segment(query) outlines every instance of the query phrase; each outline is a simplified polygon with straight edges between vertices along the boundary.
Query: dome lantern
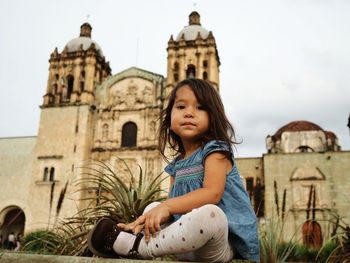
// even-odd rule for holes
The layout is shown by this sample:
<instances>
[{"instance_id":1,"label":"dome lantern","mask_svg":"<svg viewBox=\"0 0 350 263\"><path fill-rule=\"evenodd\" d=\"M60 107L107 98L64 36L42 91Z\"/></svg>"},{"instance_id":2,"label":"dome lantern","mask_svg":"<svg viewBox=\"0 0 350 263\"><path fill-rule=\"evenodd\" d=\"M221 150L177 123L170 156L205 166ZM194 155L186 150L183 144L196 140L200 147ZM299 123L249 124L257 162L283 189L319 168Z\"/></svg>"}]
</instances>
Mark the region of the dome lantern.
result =
<instances>
[{"instance_id":1,"label":"dome lantern","mask_svg":"<svg viewBox=\"0 0 350 263\"><path fill-rule=\"evenodd\" d=\"M189 25L201 25L200 22L200 16L198 12L194 11L189 15Z\"/></svg>"},{"instance_id":2,"label":"dome lantern","mask_svg":"<svg viewBox=\"0 0 350 263\"><path fill-rule=\"evenodd\" d=\"M80 28L80 37L86 37L91 38L91 34L92 28L90 24L88 23L84 23Z\"/></svg>"}]
</instances>

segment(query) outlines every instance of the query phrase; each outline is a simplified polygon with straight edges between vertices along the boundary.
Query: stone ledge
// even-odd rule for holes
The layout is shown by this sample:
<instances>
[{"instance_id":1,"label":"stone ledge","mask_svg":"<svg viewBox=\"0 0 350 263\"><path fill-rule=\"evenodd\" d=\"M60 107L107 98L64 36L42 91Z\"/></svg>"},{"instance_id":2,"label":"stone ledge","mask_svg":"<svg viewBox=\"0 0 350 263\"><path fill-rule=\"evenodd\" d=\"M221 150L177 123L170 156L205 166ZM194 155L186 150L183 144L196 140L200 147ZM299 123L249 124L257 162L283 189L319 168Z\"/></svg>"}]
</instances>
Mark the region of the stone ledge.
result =
<instances>
[{"instance_id":1,"label":"stone ledge","mask_svg":"<svg viewBox=\"0 0 350 263\"><path fill-rule=\"evenodd\" d=\"M0 252L0 262L3 263L129 263L134 262L141 263L145 263L156 262L151 260L141 260L119 259L93 258L85 257L64 256L50 255L31 254L7 252ZM181 263L174 261L167 261L167 263Z\"/></svg>"},{"instance_id":2,"label":"stone ledge","mask_svg":"<svg viewBox=\"0 0 350 263\"><path fill-rule=\"evenodd\" d=\"M94 258L88 257L63 256L51 255L31 254L11 252L4 252L0 251L0 262L3 263L133 263L131 262L138 263L162 262L171 263L182 263L184 262L165 260L167 261L151 260L142 260L120 259ZM251 261L245 260L234 260L229 263L248 263Z\"/></svg>"}]
</instances>

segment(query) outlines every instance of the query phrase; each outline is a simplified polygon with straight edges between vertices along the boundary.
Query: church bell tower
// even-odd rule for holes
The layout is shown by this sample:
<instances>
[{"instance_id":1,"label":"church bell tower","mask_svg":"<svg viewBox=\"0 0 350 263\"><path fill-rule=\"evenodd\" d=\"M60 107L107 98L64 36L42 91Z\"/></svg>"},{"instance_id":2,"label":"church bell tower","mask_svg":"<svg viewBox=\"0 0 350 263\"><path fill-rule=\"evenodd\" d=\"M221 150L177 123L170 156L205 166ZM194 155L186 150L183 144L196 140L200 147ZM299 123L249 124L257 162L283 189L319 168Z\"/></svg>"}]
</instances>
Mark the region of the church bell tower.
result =
<instances>
[{"instance_id":1,"label":"church bell tower","mask_svg":"<svg viewBox=\"0 0 350 263\"><path fill-rule=\"evenodd\" d=\"M50 66L46 92L41 109L39 129L36 144L33 152L32 185L30 189L30 194L37 202L31 205L31 210L33 215L32 222L42 222L44 225L37 224L36 228L43 228L48 224L52 224L55 219L50 216L52 206L50 202L56 204L61 189L68 183L67 196L64 201L60 216L62 218L75 214L78 206L73 200L81 197L81 193L74 193L75 188L74 183L82 174L82 170L76 168L85 166L85 162L91 158L91 151L94 132L94 118L96 114L95 93L96 86L111 75L111 69L103 54L102 50L98 44L91 39L92 26L85 22L80 29L80 35L67 43L60 54L56 47L49 60Z\"/></svg>"},{"instance_id":2,"label":"church bell tower","mask_svg":"<svg viewBox=\"0 0 350 263\"><path fill-rule=\"evenodd\" d=\"M44 97L43 107L61 106L66 105L91 103L94 98L93 92L96 85L101 83L104 79L112 73L108 62L106 62L100 47L96 42L91 39L92 26L88 23L84 23L81 27L80 36L69 41L61 53L55 48L49 59L50 64L48 81L47 86L47 91Z\"/></svg>"},{"instance_id":3,"label":"church bell tower","mask_svg":"<svg viewBox=\"0 0 350 263\"><path fill-rule=\"evenodd\" d=\"M168 95L172 89L179 82L184 79L192 77L208 80L219 91L219 71L220 61L216 45L216 42L212 32L207 30L201 26L199 13L194 11L189 16L189 25L184 27L177 36L175 40L171 34L167 49L168 54L167 73L167 86L166 95Z\"/></svg>"}]
</instances>

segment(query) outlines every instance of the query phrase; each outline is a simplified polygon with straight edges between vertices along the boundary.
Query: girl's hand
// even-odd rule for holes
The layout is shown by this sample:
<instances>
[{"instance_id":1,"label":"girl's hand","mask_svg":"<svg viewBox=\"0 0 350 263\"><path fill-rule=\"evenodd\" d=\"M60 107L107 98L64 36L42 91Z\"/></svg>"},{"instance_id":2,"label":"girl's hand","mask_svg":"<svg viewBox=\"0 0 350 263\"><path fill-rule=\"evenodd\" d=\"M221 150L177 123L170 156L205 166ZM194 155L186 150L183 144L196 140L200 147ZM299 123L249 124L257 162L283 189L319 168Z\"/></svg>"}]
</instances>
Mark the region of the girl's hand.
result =
<instances>
[{"instance_id":1,"label":"girl's hand","mask_svg":"<svg viewBox=\"0 0 350 263\"><path fill-rule=\"evenodd\" d=\"M117 224L118 227L124 231L129 232L131 232L136 235L137 234L143 230L144 226L144 217L143 215L141 216L133 222L128 224L121 223Z\"/></svg>"},{"instance_id":2,"label":"girl's hand","mask_svg":"<svg viewBox=\"0 0 350 263\"><path fill-rule=\"evenodd\" d=\"M149 211L139 218L144 225L145 237L146 242L150 241L150 236L155 237L156 232L160 231L161 229L160 225L168 221L172 215L170 211L168 206L164 202Z\"/></svg>"},{"instance_id":3,"label":"girl's hand","mask_svg":"<svg viewBox=\"0 0 350 263\"><path fill-rule=\"evenodd\" d=\"M155 238L155 233L161 230L160 225L166 222L171 218L171 214L167 205L162 203L139 217L133 222L128 224L121 223L117 224L118 227L127 232L131 232L136 235L144 229L145 235L145 239L147 243L149 240L151 235Z\"/></svg>"}]
</instances>

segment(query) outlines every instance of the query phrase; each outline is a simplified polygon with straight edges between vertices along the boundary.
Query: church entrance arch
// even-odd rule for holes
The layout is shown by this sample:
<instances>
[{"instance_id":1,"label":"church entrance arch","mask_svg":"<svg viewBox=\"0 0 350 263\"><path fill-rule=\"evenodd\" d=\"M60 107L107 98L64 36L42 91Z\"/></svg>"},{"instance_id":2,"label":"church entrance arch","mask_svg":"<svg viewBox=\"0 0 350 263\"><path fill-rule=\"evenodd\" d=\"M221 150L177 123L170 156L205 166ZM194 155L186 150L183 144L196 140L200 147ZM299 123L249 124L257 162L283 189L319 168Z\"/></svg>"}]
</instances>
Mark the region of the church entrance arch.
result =
<instances>
[{"instance_id":1,"label":"church entrance arch","mask_svg":"<svg viewBox=\"0 0 350 263\"><path fill-rule=\"evenodd\" d=\"M11 206L4 209L0 212L0 233L3 237L3 241L7 240L10 233L14 232L14 234L16 238L19 234L23 236L25 224L25 215L22 209L16 206Z\"/></svg>"}]
</instances>

